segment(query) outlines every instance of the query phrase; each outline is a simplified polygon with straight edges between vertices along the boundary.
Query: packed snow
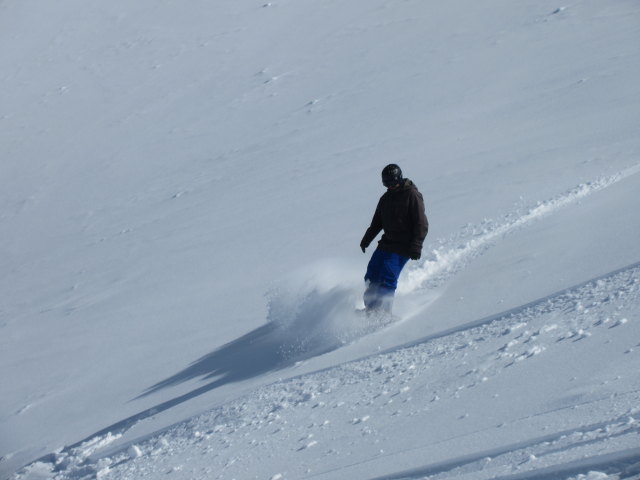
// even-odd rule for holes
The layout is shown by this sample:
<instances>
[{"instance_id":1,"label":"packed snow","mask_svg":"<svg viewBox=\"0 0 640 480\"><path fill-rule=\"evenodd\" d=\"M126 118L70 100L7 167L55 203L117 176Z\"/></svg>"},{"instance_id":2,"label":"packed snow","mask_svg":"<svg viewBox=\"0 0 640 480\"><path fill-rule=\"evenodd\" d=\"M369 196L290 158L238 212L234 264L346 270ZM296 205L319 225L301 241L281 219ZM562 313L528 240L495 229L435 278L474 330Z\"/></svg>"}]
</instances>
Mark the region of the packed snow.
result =
<instances>
[{"instance_id":1,"label":"packed snow","mask_svg":"<svg viewBox=\"0 0 640 480\"><path fill-rule=\"evenodd\" d=\"M230 1L114 0L109 2L6 0L0 4L0 230L0 478L14 480L253 479L640 480L640 65L640 5L626 0L584 0L562 5L549 1L427 2L423 0ZM358 246L381 193L380 170L393 161L424 194L430 228L421 260L407 263L396 295L393 318L362 315L363 274L373 246L363 256Z\"/></svg>"}]
</instances>

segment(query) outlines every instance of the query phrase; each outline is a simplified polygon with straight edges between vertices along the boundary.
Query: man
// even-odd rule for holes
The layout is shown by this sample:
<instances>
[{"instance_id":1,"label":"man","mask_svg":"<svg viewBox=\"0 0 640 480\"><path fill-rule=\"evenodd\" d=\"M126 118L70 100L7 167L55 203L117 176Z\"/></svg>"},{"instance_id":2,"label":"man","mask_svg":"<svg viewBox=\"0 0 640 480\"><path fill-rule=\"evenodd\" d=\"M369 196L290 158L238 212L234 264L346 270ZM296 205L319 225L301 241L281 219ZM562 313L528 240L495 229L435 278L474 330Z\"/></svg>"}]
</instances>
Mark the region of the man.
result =
<instances>
[{"instance_id":1,"label":"man","mask_svg":"<svg viewBox=\"0 0 640 480\"><path fill-rule=\"evenodd\" d=\"M423 242L428 232L428 222L425 212L423 197L411 180L403 178L401 168L395 164L389 164L382 171L382 183L387 189L379 201L370 226L367 230L360 244L363 253L380 231L384 232L369 262L365 278L367 285L364 295L366 312L380 311L390 313L399 275L402 269L409 259L416 260L420 259Z\"/></svg>"}]
</instances>

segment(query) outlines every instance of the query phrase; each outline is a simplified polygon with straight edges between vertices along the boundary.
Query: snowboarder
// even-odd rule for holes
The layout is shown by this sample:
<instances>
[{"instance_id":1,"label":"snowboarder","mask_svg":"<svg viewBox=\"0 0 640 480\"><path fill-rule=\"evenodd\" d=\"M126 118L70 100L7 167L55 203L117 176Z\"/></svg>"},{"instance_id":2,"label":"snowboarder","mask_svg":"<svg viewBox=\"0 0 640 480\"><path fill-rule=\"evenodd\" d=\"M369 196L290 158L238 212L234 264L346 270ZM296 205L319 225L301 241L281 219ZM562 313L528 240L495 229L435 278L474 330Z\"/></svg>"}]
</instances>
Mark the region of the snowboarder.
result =
<instances>
[{"instance_id":1,"label":"snowboarder","mask_svg":"<svg viewBox=\"0 0 640 480\"><path fill-rule=\"evenodd\" d=\"M378 202L371 224L364 235L360 244L363 253L382 229L384 232L369 262L365 276L366 288L364 295L365 308L368 313L379 311L390 313L399 275L402 269L409 259L420 260L423 243L428 231L428 222L425 212L423 197L411 180L403 178L401 168L395 164L389 164L382 171L382 183L387 189Z\"/></svg>"}]
</instances>

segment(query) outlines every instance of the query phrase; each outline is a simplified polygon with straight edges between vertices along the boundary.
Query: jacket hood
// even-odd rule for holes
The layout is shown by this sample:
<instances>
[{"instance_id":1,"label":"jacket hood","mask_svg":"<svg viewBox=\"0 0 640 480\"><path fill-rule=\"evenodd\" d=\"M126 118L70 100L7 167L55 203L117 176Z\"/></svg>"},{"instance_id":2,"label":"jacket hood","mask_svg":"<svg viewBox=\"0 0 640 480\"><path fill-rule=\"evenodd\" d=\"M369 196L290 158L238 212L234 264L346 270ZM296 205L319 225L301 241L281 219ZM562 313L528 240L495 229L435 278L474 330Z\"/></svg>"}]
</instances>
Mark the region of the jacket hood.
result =
<instances>
[{"instance_id":1,"label":"jacket hood","mask_svg":"<svg viewBox=\"0 0 640 480\"><path fill-rule=\"evenodd\" d=\"M414 183L409 179L408 178L404 178L402 184L396 189L387 189L387 191L391 193L408 190L412 188L416 188Z\"/></svg>"}]
</instances>

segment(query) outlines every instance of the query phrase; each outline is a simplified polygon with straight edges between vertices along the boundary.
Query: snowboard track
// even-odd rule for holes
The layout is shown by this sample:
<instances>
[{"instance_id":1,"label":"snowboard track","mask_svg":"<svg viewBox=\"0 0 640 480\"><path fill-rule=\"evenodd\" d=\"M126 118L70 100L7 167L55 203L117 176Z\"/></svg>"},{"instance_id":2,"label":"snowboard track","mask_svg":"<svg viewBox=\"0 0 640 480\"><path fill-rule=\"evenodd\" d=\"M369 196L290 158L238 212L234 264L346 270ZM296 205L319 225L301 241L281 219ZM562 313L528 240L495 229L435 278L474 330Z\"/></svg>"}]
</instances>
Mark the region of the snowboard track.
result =
<instances>
[{"instance_id":1,"label":"snowboard track","mask_svg":"<svg viewBox=\"0 0 640 480\"><path fill-rule=\"evenodd\" d=\"M488 221L481 225L467 225L463 232L450 239L441 247L435 250L416 267L409 269L398 288L398 293L405 294L426 288L436 288L440 286L462 269L475 258L480 256L499 240L544 217L554 213L593 194L610 187L627 178L640 172L640 163L610 176L604 176L594 181L581 184L564 193L545 201L538 202L535 206L526 208L519 208L508 214L500 222ZM451 244L457 245L451 249Z\"/></svg>"}]
</instances>

